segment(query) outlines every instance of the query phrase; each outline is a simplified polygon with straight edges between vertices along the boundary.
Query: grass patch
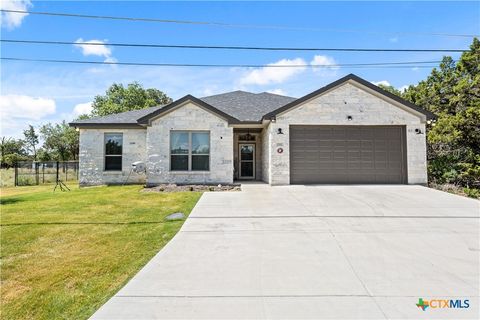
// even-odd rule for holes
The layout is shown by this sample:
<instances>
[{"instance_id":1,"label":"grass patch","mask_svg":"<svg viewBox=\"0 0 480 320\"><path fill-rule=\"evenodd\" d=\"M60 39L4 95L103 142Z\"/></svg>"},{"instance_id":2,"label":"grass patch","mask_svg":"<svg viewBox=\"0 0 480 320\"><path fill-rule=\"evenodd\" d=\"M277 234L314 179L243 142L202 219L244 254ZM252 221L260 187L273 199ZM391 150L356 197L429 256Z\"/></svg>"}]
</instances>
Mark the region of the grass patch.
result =
<instances>
[{"instance_id":1,"label":"grass patch","mask_svg":"<svg viewBox=\"0 0 480 320\"><path fill-rule=\"evenodd\" d=\"M70 192L52 192L53 185L2 189L1 220L1 319L84 319L90 316L115 293L173 237L184 221L164 221L164 216L178 211L189 214L202 193L194 192L162 193L141 193L139 186L75 188Z\"/></svg>"},{"instance_id":2,"label":"grass patch","mask_svg":"<svg viewBox=\"0 0 480 320\"><path fill-rule=\"evenodd\" d=\"M1 168L0 171L0 187L7 187L14 186L14 177L15 173L14 168L11 168L7 169Z\"/></svg>"}]
</instances>

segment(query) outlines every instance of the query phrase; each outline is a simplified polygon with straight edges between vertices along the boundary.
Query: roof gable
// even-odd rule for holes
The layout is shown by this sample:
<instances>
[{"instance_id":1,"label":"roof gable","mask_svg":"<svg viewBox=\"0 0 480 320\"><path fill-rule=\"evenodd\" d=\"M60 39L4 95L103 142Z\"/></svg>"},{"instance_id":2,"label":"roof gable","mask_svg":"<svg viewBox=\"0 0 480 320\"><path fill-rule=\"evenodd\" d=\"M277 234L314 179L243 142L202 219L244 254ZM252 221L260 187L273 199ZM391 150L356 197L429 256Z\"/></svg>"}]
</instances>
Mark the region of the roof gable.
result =
<instances>
[{"instance_id":1,"label":"roof gable","mask_svg":"<svg viewBox=\"0 0 480 320\"><path fill-rule=\"evenodd\" d=\"M381 97L387 100L393 101L404 106L408 110L415 112L413 113L424 115L428 119L437 118L434 114L417 106L410 102L387 91L353 74L350 74L346 76L304 96L289 103L275 110L264 115L262 119L268 120L280 114L288 111L318 96L326 93L348 82L355 82L371 90Z\"/></svg>"},{"instance_id":2,"label":"roof gable","mask_svg":"<svg viewBox=\"0 0 480 320\"><path fill-rule=\"evenodd\" d=\"M137 120L138 124L149 125L152 120L162 116L178 107L180 107L189 101L209 111L226 120L230 123L237 123L241 121L224 112L201 100L191 95L187 95L169 104L164 107L142 117Z\"/></svg>"}]
</instances>

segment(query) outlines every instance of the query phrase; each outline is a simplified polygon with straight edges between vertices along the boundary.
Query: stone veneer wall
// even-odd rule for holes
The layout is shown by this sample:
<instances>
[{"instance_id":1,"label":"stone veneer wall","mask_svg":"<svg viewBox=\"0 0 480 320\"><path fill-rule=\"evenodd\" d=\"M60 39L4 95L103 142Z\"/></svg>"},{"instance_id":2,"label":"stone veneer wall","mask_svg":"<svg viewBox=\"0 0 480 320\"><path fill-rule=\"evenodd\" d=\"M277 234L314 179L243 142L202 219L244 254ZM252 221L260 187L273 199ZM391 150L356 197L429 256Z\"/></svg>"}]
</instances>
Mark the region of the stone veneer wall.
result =
<instances>
[{"instance_id":1,"label":"stone veneer wall","mask_svg":"<svg viewBox=\"0 0 480 320\"><path fill-rule=\"evenodd\" d=\"M261 135L262 145L261 143L262 155L263 155L261 160L262 174L262 180L265 182L269 183L270 171L270 159L271 157L270 152L271 154L270 146L271 142L270 140L269 127L267 127L262 130Z\"/></svg>"},{"instance_id":2,"label":"stone veneer wall","mask_svg":"<svg viewBox=\"0 0 480 320\"><path fill-rule=\"evenodd\" d=\"M148 174L147 185L155 185L165 183L190 184L190 183L201 184L229 184L233 183L233 128L229 127L227 121L200 107L190 102L152 121L151 126L147 127L147 170ZM174 172L170 171L170 130L183 130L187 131L204 130L210 132L210 168L209 172L181 171Z\"/></svg>"},{"instance_id":3,"label":"stone veneer wall","mask_svg":"<svg viewBox=\"0 0 480 320\"><path fill-rule=\"evenodd\" d=\"M270 184L275 185L290 184L289 149L289 125L406 125L408 184L427 184L426 155L426 139L425 134L415 134L415 129L419 129L425 133L425 124L421 122L419 117L392 104L350 83L345 84L302 104L298 107L276 117L276 122L271 122L268 128L270 140L269 146L270 152L270 173L267 179ZM280 154L276 151L278 147L282 147L284 152ZM284 134L276 134L278 128L281 128ZM349 122L346 115L350 115L354 118Z\"/></svg>"},{"instance_id":4,"label":"stone veneer wall","mask_svg":"<svg viewBox=\"0 0 480 320\"><path fill-rule=\"evenodd\" d=\"M79 162L79 182L80 186L111 184L120 184L124 183L131 169L131 164L136 161L146 161L146 129L80 129ZM104 171L104 133L123 133L123 148L122 171ZM129 178L128 183L145 183L145 174L140 174L132 173Z\"/></svg>"}]
</instances>

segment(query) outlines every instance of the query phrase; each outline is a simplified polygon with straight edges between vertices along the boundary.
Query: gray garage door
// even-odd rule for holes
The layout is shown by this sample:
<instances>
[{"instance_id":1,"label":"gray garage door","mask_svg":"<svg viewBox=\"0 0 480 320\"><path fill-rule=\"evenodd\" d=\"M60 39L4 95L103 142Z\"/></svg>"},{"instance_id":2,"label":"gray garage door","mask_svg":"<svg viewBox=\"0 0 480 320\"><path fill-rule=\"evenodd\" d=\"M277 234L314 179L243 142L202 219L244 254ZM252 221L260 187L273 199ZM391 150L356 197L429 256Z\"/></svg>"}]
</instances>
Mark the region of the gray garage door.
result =
<instances>
[{"instance_id":1,"label":"gray garage door","mask_svg":"<svg viewBox=\"0 0 480 320\"><path fill-rule=\"evenodd\" d=\"M290 180L292 184L325 183L339 184L360 183L407 183L406 165L405 128L401 126L290 126Z\"/></svg>"}]
</instances>

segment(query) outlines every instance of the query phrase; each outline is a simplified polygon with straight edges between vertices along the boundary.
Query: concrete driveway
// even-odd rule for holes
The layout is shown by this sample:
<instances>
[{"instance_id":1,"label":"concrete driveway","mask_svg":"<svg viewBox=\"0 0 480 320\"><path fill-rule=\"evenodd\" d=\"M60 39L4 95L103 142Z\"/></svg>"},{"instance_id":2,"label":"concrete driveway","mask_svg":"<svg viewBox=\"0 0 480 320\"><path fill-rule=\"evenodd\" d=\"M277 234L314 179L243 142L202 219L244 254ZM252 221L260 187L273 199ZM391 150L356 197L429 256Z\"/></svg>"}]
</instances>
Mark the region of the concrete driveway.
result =
<instances>
[{"instance_id":1,"label":"concrete driveway","mask_svg":"<svg viewBox=\"0 0 480 320\"><path fill-rule=\"evenodd\" d=\"M205 193L178 234L122 289L93 315L93 319L321 319L448 318L452 319L479 318L479 227L480 202L419 186L296 186L274 187L258 184L244 185L242 192ZM424 311L416 305L419 299L469 299L469 308L434 308L436 302Z\"/></svg>"}]
</instances>

